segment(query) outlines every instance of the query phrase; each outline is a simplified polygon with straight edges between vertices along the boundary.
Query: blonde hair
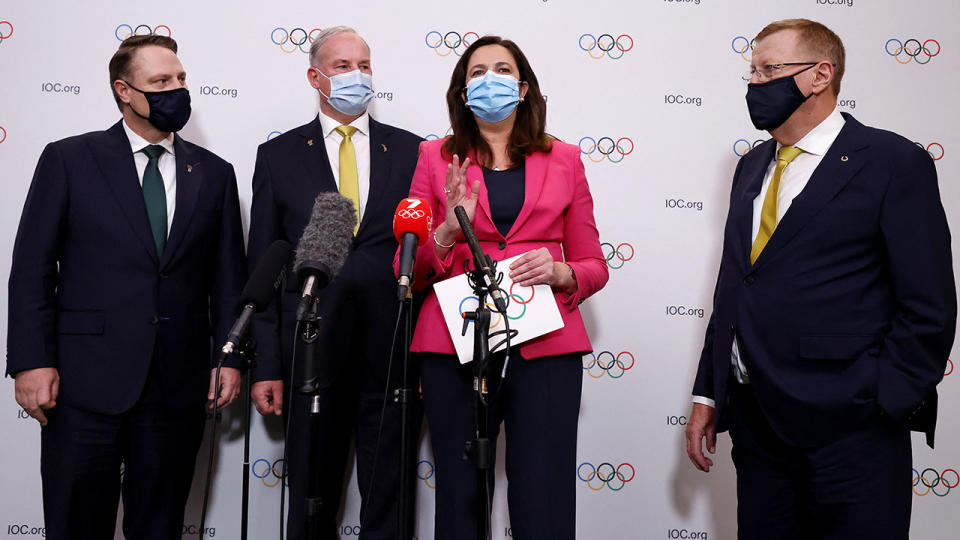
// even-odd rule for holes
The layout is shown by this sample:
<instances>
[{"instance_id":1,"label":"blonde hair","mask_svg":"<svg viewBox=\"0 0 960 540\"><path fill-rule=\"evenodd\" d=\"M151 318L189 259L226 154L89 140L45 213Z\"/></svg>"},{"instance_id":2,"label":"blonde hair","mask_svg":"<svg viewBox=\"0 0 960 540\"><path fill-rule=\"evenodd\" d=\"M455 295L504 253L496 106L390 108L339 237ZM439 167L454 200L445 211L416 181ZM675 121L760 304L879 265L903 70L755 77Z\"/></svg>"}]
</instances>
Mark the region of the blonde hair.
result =
<instances>
[{"instance_id":1,"label":"blonde hair","mask_svg":"<svg viewBox=\"0 0 960 540\"><path fill-rule=\"evenodd\" d=\"M770 23L759 32L754 40L759 41L777 32L785 30L799 30L799 48L805 52L816 55L829 61L834 67L834 74L831 85L835 95L839 94L843 75L845 70L845 48L840 38L832 31L821 23L805 19L787 19Z\"/></svg>"}]
</instances>

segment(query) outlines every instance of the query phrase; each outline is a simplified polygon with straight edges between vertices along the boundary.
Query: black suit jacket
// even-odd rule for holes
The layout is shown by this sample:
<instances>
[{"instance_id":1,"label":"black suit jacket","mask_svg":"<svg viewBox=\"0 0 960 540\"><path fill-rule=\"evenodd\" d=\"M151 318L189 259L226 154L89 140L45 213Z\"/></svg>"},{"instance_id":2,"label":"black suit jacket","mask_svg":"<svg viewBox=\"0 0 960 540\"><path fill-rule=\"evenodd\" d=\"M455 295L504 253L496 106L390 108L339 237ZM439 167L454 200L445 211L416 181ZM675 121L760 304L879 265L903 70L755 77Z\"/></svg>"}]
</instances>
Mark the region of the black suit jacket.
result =
<instances>
[{"instance_id":1,"label":"black suit jacket","mask_svg":"<svg viewBox=\"0 0 960 540\"><path fill-rule=\"evenodd\" d=\"M181 406L205 401L211 365L211 337L221 343L238 311L239 293L245 280L242 228L233 166L212 153L177 136L174 142L177 175L176 206L164 253L158 258L130 145L120 121L106 131L93 132L48 144L42 153L24 207L14 249L9 286L8 374L39 367L57 367L60 377L60 401L111 415L131 409L140 395L156 348L158 366L170 405Z\"/></svg>"},{"instance_id":2,"label":"black suit jacket","mask_svg":"<svg viewBox=\"0 0 960 540\"><path fill-rule=\"evenodd\" d=\"M392 230L393 213L398 203L407 196L417 160L420 137L370 118L370 188L365 211L343 267L336 279L318 293L320 314L323 318L319 355L320 383L325 387L334 382L345 362L362 362L370 373L384 378L397 311L396 284L392 263L397 246ZM309 221L316 196L323 191L338 191L327 155L319 118L314 118L311 122L270 140L259 147L254 174L248 252L249 265L255 265L271 242L280 239L296 244ZM277 301L254 319L254 330L258 353L254 380L288 380L292 346L295 336L295 312L300 298L299 281L290 273Z\"/></svg>"},{"instance_id":3,"label":"black suit jacket","mask_svg":"<svg viewBox=\"0 0 960 540\"><path fill-rule=\"evenodd\" d=\"M926 432L932 446L936 415L936 384L942 379L954 337L957 311L949 231L940 198L934 162L923 149L894 133L866 127L845 113L846 124L801 193L796 197L754 265L750 263L753 204L777 145L772 139L742 157L734 177L714 303L693 393L717 400L717 422L722 422L734 334L740 338L741 354L758 401L772 427L785 440L798 445L813 445L832 440L872 415L885 414L895 422Z\"/></svg>"}]
</instances>

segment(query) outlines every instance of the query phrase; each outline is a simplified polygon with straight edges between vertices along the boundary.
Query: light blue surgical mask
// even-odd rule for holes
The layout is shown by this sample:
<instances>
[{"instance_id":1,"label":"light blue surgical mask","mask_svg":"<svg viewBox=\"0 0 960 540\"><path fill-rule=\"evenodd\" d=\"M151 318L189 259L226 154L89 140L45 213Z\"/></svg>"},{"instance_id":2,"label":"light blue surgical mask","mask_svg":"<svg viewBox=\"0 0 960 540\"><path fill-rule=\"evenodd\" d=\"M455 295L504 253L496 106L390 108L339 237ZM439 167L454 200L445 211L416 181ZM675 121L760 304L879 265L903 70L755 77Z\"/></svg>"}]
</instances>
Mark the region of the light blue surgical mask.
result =
<instances>
[{"instance_id":1,"label":"light blue surgical mask","mask_svg":"<svg viewBox=\"0 0 960 540\"><path fill-rule=\"evenodd\" d=\"M330 81L330 95L328 96L321 91L320 92L334 109L346 115L358 115L364 112L373 96L371 75L357 70L328 77L318 69L314 67L316 71Z\"/></svg>"},{"instance_id":2,"label":"light blue surgical mask","mask_svg":"<svg viewBox=\"0 0 960 540\"><path fill-rule=\"evenodd\" d=\"M520 100L518 79L509 75L498 74L488 70L484 76L475 78L469 81L466 89L467 105L477 117L486 122L492 123L499 122L507 118L515 109Z\"/></svg>"}]
</instances>

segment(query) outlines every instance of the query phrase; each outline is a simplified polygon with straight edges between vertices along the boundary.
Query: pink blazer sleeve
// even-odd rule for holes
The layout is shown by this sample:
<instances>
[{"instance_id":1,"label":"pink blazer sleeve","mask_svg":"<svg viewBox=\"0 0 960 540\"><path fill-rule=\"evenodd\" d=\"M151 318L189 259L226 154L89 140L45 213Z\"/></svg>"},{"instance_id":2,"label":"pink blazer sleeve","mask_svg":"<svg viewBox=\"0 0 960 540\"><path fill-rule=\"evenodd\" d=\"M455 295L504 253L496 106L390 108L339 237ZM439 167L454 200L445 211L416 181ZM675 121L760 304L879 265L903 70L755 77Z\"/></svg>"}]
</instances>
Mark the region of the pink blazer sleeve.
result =
<instances>
[{"instance_id":1,"label":"pink blazer sleeve","mask_svg":"<svg viewBox=\"0 0 960 540\"><path fill-rule=\"evenodd\" d=\"M602 288L608 280L608 268L602 252L593 211L593 202L585 174L585 170L580 155L579 148L574 147L577 151L572 156L571 168L574 172L571 179L573 199L564 217L563 246L565 262L573 269L577 279L578 289L571 294L557 293L556 299L569 307L575 306L591 296Z\"/></svg>"}]
</instances>

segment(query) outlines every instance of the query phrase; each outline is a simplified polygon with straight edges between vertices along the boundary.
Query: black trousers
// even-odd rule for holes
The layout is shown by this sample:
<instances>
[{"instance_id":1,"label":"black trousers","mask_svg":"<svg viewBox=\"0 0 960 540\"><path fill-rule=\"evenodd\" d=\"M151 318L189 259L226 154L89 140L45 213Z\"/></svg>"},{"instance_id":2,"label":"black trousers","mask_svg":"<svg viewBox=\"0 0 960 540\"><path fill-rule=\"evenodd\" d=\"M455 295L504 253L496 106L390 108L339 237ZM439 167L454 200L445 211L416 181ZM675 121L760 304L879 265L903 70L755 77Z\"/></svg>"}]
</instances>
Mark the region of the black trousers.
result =
<instances>
[{"instance_id":1,"label":"black trousers","mask_svg":"<svg viewBox=\"0 0 960 540\"><path fill-rule=\"evenodd\" d=\"M53 540L113 540L119 500L122 495L124 509L122 528L125 537L130 539L163 540L181 539L184 512L193 477L197 452L203 435L205 415L203 402L184 410L172 410L166 405L155 358L139 401L131 410L119 415L105 415L62 404L47 412L49 422L41 431L41 469L46 538Z\"/></svg>"},{"instance_id":2,"label":"black trousers","mask_svg":"<svg viewBox=\"0 0 960 540\"><path fill-rule=\"evenodd\" d=\"M878 414L873 421L860 425L851 425L849 433L842 438L819 447L800 448L787 445L774 432L765 419L749 385L741 385L731 380L729 394L730 433L733 444L732 455L737 472L738 516L738 538L742 540L779 539L816 540L867 538L898 540L908 538L911 509L912 456L909 429L896 426Z\"/></svg>"},{"instance_id":3,"label":"black trousers","mask_svg":"<svg viewBox=\"0 0 960 540\"><path fill-rule=\"evenodd\" d=\"M305 500L310 493L320 496L322 504L320 520L323 540L338 539L339 514L346 476L351 439L355 444L358 487L361 497L362 528L359 536L361 540L388 540L397 539L401 430L401 406L393 401L392 390L400 385L391 384L389 398L383 416L383 426L378 447L377 433L380 426L386 374L370 373L364 366L350 365L332 386L319 392L320 412L314 416L308 414L311 398L295 392L286 399L285 414L290 414L290 431L287 437L289 508L287 523L287 538L292 540L306 539ZM403 538L411 539L415 512L416 451L423 415L421 403L417 400L411 404L408 476L410 481L406 487L410 503L411 529ZM402 366L400 359L396 359L391 379L399 383Z\"/></svg>"},{"instance_id":4,"label":"black trousers","mask_svg":"<svg viewBox=\"0 0 960 540\"><path fill-rule=\"evenodd\" d=\"M502 421L506 432L506 471L508 482L508 505L513 537L519 540L573 540L576 532L576 461L577 433L583 373L581 355L574 354L525 360L518 354L512 354L506 378L502 383L502 391L490 405L488 433L491 441L490 488L492 495L496 443ZM434 539L439 540L471 540L477 536L477 470L474 463L463 458L465 443L475 437L475 409L471 365L462 366L453 355L421 354L420 359L424 402L435 459L436 502ZM503 355L495 355L491 395L501 384L499 380Z\"/></svg>"}]
</instances>

